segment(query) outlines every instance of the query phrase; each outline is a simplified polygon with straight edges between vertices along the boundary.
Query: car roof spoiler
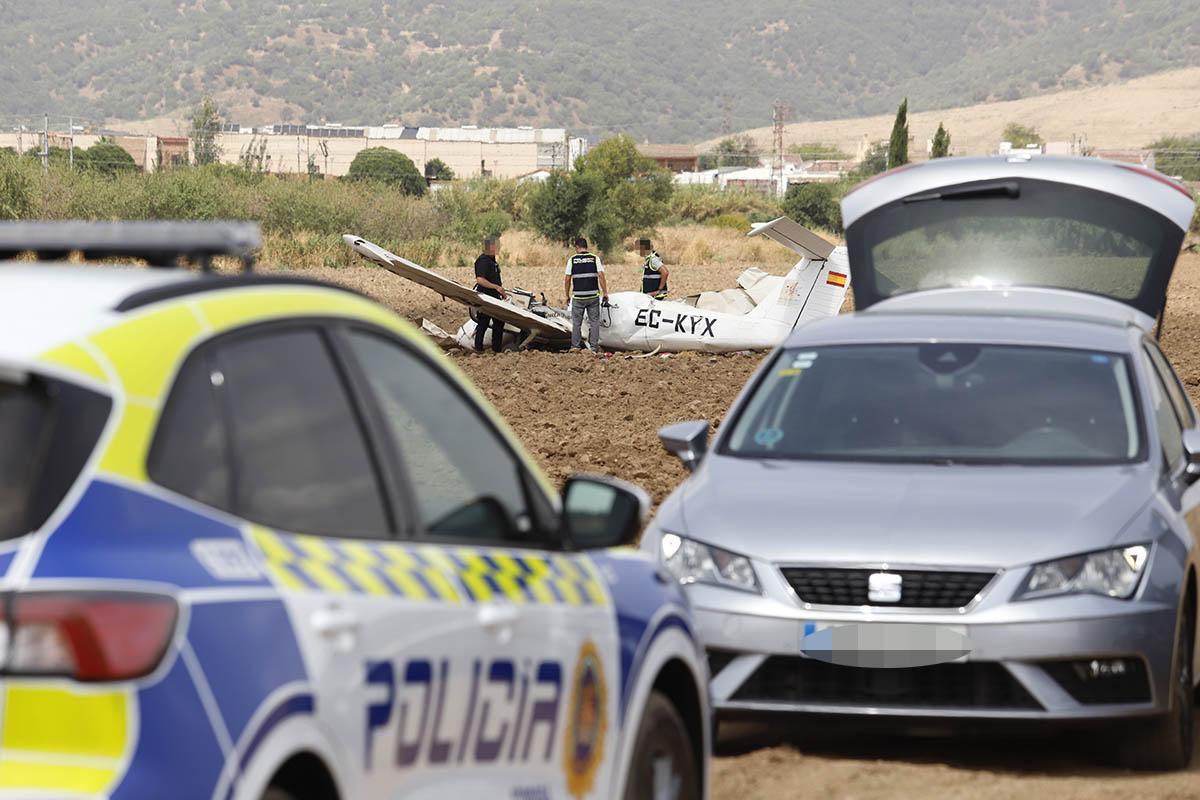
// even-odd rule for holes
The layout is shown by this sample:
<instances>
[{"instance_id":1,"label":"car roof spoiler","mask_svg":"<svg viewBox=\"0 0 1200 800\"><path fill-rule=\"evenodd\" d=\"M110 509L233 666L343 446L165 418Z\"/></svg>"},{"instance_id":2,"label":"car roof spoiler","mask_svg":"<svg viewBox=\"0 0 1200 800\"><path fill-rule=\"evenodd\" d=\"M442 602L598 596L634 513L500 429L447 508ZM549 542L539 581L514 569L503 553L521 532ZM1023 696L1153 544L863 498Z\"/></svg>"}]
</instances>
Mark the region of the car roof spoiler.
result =
<instances>
[{"instance_id":1,"label":"car roof spoiler","mask_svg":"<svg viewBox=\"0 0 1200 800\"><path fill-rule=\"evenodd\" d=\"M837 247L817 234L786 216L783 216L766 223L754 223L748 236L760 235L769 238L803 256L814 261L826 261Z\"/></svg>"},{"instance_id":2,"label":"car roof spoiler","mask_svg":"<svg viewBox=\"0 0 1200 800\"><path fill-rule=\"evenodd\" d=\"M262 245L262 236L258 224L247 222L148 221L94 222L89 221L37 222L0 222L0 259L10 259L24 253L31 253L39 260L63 260L73 253L80 253L86 261L110 258L142 258L153 267L177 267L183 259L196 264L205 272L211 271L212 257L225 256L239 258L244 271L252 271L255 253Z\"/></svg>"}]
</instances>

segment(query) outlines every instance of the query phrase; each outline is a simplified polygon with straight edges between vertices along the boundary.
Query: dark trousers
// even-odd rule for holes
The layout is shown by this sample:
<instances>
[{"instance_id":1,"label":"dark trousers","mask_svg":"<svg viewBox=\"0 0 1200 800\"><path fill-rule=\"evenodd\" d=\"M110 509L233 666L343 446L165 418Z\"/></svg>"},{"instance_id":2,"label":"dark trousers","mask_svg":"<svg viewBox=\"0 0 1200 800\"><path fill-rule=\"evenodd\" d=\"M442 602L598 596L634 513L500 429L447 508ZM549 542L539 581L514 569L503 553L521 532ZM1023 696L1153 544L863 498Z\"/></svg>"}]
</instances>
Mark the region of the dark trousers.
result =
<instances>
[{"instance_id":1,"label":"dark trousers","mask_svg":"<svg viewBox=\"0 0 1200 800\"><path fill-rule=\"evenodd\" d=\"M476 320L477 324L475 335L475 351L483 351L484 343L487 330L490 324L493 330L492 337L492 349L498 353L503 351L504 322L477 311Z\"/></svg>"}]
</instances>

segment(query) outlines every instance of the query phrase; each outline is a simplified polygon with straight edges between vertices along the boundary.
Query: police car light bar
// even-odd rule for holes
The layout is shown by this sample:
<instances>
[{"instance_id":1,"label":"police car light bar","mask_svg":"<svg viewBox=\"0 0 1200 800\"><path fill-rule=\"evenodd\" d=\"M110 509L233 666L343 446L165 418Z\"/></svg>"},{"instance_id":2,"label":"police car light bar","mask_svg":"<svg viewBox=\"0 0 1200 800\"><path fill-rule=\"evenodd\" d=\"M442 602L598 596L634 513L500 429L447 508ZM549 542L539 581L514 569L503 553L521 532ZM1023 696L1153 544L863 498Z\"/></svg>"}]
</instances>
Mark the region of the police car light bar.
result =
<instances>
[{"instance_id":1,"label":"police car light bar","mask_svg":"<svg viewBox=\"0 0 1200 800\"><path fill-rule=\"evenodd\" d=\"M212 257L225 256L240 258L244 271L252 271L254 255L263 241L257 223L238 222L148 221L91 222L87 221L35 222L0 222L0 259L9 259L23 253L33 253L38 260L61 260L78 251L86 261L107 258L142 258L154 267L176 267L185 259L210 272Z\"/></svg>"}]
</instances>

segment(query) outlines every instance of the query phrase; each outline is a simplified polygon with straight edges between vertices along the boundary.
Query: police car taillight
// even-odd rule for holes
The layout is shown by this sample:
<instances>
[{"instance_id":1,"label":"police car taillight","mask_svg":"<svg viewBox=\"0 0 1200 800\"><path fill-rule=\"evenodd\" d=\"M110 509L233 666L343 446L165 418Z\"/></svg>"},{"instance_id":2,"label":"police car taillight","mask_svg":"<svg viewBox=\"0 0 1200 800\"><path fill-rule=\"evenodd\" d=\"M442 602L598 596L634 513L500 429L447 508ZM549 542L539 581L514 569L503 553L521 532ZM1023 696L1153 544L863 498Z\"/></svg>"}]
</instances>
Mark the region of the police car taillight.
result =
<instances>
[{"instance_id":1,"label":"police car taillight","mask_svg":"<svg viewBox=\"0 0 1200 800\"><path fill-rule=\"evenodd\" d=\"M172 598L156 594L118 593L31 592L8 595L5 599L7 603L4 672L11 675L61 676L89 682L129 680L147 675L157 667L169 647L178 615L178 606Z\"/></svg>"}]
</instances>

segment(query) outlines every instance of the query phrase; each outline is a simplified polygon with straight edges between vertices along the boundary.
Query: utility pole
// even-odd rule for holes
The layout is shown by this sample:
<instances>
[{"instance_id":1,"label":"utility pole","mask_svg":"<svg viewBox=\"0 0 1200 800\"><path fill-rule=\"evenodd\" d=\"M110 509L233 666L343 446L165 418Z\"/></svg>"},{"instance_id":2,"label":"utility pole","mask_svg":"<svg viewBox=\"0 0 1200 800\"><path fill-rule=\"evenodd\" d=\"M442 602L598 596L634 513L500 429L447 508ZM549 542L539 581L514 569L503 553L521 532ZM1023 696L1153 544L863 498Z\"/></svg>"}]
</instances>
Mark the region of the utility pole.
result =
<instances>
[{"instance_id":1,"label":"utility pole","mask_svg":"<svg viewBox=\"0 0 1200 800\"><path fill-rule=\"evenodd\" d=\"M728 95L723 94L720 99L722 115L722 119L721 132L723 137L729 136L732 132L731 114L730 103Z\"/></svg>"},{"instance_id":2,"label":"utility pole","mask_svg":"<svg viewBox=\"0 0 1200 800\"><path fill-rule=\"evenodd\" d=\"M71 169L73 169L74 161L73 162L74 144L74 134L73 117L69 116L68 119L68 133L69 155L69 165Z\"/></svg>"},{"instance_id":3,"label":"utility pole","mask_svg":"<svg viewBox=\"0 0 1200 800\"><path fill-rule=\"evenodd\" d=\"M783 193L782 188L784 169L784 152L783 145L786 108L781 102L777 101L773 107L773 140L772 181L774 186L773 190L777 197Z\"/></svg>"},{"instance_id":4,"label":"utility pole","mask_svg":"<svg viewBox=\"0 0 1200 800\"><path fill-rule=\"evenodd\" d=\"M43 171L48 172L48 158L49 154L48 133L48 113L44 117L44 125L42 135L42 152L41 152Z\"/></svg>"}]
</instances>

